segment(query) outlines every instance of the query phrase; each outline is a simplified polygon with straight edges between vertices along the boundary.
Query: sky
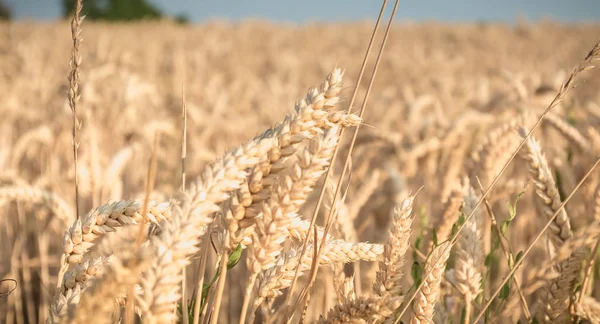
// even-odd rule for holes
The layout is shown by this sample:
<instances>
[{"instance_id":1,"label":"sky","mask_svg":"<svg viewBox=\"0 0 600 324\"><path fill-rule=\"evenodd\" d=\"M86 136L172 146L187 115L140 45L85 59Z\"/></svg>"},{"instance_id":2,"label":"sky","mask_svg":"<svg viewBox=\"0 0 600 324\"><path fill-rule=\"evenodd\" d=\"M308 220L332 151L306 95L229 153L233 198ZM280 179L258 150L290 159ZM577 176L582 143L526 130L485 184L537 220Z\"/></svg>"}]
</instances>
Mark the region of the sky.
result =
<instances>
[{"instance_id":1,"label":"sky","mask_svg":"<svg viewBox=\"0 0 600 324\"><path fill-rule=\"evenodd\" d=\"M213 19L225 19L235 21L251 18L262 18L278 22L285 22L302 24L307 22L369 20L374 20L377 16L382 1L363 0L244 0L149 0L169 14L174 15L182 13L197 23ZM548 18L566 22L589 21L600 22L600 0L430 0L401 0L397 20L409 20L414 21L433 20L453 22L494 21L515 22L519 16L533 21ZM50 20L59 19L62 13L59 4L62 0L4 0L13 10L16 19L33 19Z\"/></svg>"}]
</instances>

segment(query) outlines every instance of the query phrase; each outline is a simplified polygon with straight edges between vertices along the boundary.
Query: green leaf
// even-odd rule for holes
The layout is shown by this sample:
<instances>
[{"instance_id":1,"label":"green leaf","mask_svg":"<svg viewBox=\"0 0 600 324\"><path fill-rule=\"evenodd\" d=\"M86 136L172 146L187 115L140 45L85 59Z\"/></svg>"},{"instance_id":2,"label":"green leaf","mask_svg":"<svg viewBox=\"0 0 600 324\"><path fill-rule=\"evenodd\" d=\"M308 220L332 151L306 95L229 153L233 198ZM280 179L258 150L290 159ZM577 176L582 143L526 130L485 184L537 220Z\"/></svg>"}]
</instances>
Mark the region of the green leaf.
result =
<instances>
[{"instance_id":1,"label":"green leaf","mask_svg":"<svg viewBox=\"0 0 600 324\"><path fill-rule=\"evenodd\" d=\"M494 235L492 237L492 243L491 250L492 252L496 250L500 247L500 238L494 231L493 233Z\"/></svg>"},{"instance_id":2,"label":"green leaf","mask_svg":"<svg viewBox=\"0 0 600 324\"><path fill-rule=\"evenodd\" d=\"M418 286L421 284L422 278L422 274L423 270L418 262L414 261L411 270L411 274L414 284L412 285L417 286Z\"/></svg>"},{"instance_id":3,"label":"green leaf","mask_svg":"<svg viewBox=\"0 0 600 324\"><path fill-rule=\"evenodd\" d=\"M507 220L503 222L502 221L501 228L501 233L504 234L505 234L508 229L509 226L511 222L511 220Z\"/></svg>"},{"instance_id":4,"label":"green leaf","mask_svg":"<svg viewBox=\"0 0 600 324\"><path fill-rule=\"evenodd\" d=\"M421 246L423 241L423 237L422 235L418 235L415 241L415 248L413 252L413 259L417 260L418 256L417 250L418 252L421 248Z\"/></svg>"},{"instance_id":5,"label":"green leaf","mask_svg":"<svg viewBox=\"0 0 600 324\"><path fill-rule=\"evenodd\" d=\"M457 223L455 223L452 225L451 236L452 237L454 237L456 234L458 230L458 226Z\"/></svg>"},{"instance_id":6,"label":"green leaf","mask_svg":"<svg viewBox=\"0 0 600 324\"><path fill-rule=\"evenodd\" d=\"M514 257L511 251L508 256L509 257L508 260L508 264L510 269L512 270L512 269L514 265Z\"/></svg>"},{"instance_id":7,"label":"green leaf","mask_svg":"<svg viewBox=\"0 0 600 324\"><path fill-rule=\"evenodd\" d=\"M241 256L243 250L241 244L237 244L239 245L232 251L228 258L227 267L229 270L239 263ZM210 283L203 284L202 295L201 300L201 304L203 307L206 298L211 287L216 282L220 275L220 268L219 268L212 279Z\"/></svg>"},{"instance_id":8,"label":"green leaf","mask_svg":"<svg viewBox=\"0 0 600 324\"><path fill-rule=\"evenodd\" d=\"M493 260L493 253L489 253L485 258L485 259L484 263L485 267L489 267Z\"/></svg>"},{"instance_id":9,"label":"green leaf","mask_svg":"<svg viewBox=\"0 0 600 324\"><path fill-rule=\"evenodd\" d=\"M509 212L509 214L511 219L515 217L513 216L516 215L516 207L511 204L511 203L507 201L507 205Z\"/></svg>"},{"instance_id":10,"label":"green leaf","mask_svg":"<svg viewBox=\"0 0 600 324\"><path fill-rule=\"evenodd\" d=\"M555 179L556 187L558 190L559 196L561 200L564 200L565 194L564 190L563 189L563 182L562 175L556 169L555 174Z\"/></svg>"},{"instance_id":11,"label":"green leaf","mask_svg":"<svg viewBox=\"0 0 600 324\"><path fill-rule=\"evenodd\" d=\"M575 126L576 126L577 121L575 115L575 114L573 110L570 110L567 115L567 121L570 125Z\"/></svg>"},{"instance_id":12,"label":"green leaf","mask_svg":"<svg viewBox=\"0 0 600 324\"><path fill-rule=\"evenodd\" d=\"M422 229L423 228L427 228L429 224L429 221L431 217L428 217L427 213L427 209L423 206L421 206L421 207L419 210L419 223Z\"/></svg>"},{"instance_id":13,"label":"green leaf","mask_svg":"<svg viewBox=\"0 0 600 324\"><path fill-rule=\"evenodd\" d=\"M452 237L454 237L458 231L458 230L465 222L465 215L462 211L462 209L461 208L461 213L457 221L453 224L451 234L452 232Z\"/></svg>"},{"instance_id":14,"label":"green leaf","mask_svg":"<svg viewBox=\"0 0 600 324\"><path fill-rule=\"evenodd\" d=\"M499 295L499 298L503 300L507 300L509 296L510 292L510 281L508 281L502 288Z\"/></svg>"},{"instance_id":15,"label":"green leaf","mask_svg":"<svg viewBox=\"0 0 600 324\"><path fill-rule=\"evenodd\" d=\"M196 299L192 298L188 303L188 315L187 313L188 318L188 322L191 323L193 322L193 317ZM181 323L182 323L182 311L183 313L182 303L178 301L177 305L177 309L179 317L178 321L176 322Z\"/></svg>"},{"instance_id":16,"label":"green leaf","mask_svg":"<svg viewBox=\"0 0 600 324\"><path fill-rule=\"evenodd\" d=\"M520 199L524 195L525 191L523 191L518 193L515 199L514 203L511 204L511 203L507 201L507 206L509 213L509 218L501 224L501 234L505 234L512 221L513 221L517 214L517 204Z\"/></svg>"},{"instance_id":17,"label":"green leaf","mask_svg":"<svg viewBox=\"0 0 600 324\"><path fill-rule=\"evenodd\" d=\"M523 256L524 252L522 250L518 252L515 258L515 263L519 262Z\"/></svg>"},{"instance_id":18,"label":"green leaf","mask_svg":"<svg viewBox=\"0 0 600 324\"><path fill-rule=\"evenodd\" d=\"M243 250L241 244L238 244L238 245L232 252L229 257L227 265L227 268L230 269L237 265L240 260L242 253Z\"/></svg>"}]
</instances>

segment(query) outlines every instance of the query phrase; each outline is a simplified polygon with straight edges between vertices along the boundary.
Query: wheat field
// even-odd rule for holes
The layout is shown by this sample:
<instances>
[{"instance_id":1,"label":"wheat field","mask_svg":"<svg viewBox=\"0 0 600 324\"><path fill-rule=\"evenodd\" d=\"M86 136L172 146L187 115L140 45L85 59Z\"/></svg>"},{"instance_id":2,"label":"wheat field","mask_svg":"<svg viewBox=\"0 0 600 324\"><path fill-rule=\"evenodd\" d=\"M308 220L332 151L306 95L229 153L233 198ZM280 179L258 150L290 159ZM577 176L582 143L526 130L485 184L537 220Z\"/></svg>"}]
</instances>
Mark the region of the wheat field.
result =
<instances>
[{"instance_id":1,"label":"wheat field","mask_svg":"<svg viewBox=\"0 0 600 324\"><path fill-rule=\"evenodd\" d=\"M492 23L451 24L402 22L393 26L363 117L359 110L370 78L362 78L354 105L347 111L374 23L317 23L299 26L253 21L238 23L213 22L185 27L167 21L118 24L87 22L64 23L16 22L0 24L0 208L0 323L111 322L178 323L517 323L600 322L600 268L596 263L600 233L600 174L593 170L600 154L600 72L589 68L600 55L598 24L560 24L550 21L520 22L514 26ZM76 110L77 167L73 157L73 106ZM348 172L344 172L345 158L351 152ZM555 97L559 99L535 126Z\"/></svg>"}]
</instances>

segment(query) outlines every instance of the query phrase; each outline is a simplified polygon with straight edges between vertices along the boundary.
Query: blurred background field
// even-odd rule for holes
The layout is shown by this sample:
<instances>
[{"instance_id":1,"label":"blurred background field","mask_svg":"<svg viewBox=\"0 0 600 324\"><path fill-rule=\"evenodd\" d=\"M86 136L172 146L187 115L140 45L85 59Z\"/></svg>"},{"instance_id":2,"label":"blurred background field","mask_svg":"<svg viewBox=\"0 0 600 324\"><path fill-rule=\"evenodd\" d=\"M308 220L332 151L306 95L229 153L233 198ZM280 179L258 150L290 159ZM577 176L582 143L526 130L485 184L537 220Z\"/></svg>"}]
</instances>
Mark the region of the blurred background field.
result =
<instances>
[{"instance_id":1,"label":"blurred background field","mask_svg":"<svg viewBox=\"0 0 600 324\"><path fill-rule=\"evenodd\" d=\"M183 24L168 19L132 22L84 21L83 32L79 117L82 123L79 153L80 215L108 201L142 196L154 135L160 134L156 185L152 197L160 202L178 194L180 183L181 108L184 92L188 115L188 179L195 179L208 162L284 118L311 85L317 85L335 67L346 69L340 110L348 103L372 29L373 22L331 22L319 20L300 25L256 19ZM401 22L394 26L379 70L355 150L348 199L357 241L384 242L395 197L423 188L415 200L415 236L425 241L442 218L444 203L458 183L477 174L489 184L491 169L478 168L477 148L495 128L525 112L535 117L547 106L573 68L584 57L600 36L600 22L529 21L525 19L514 22ZM55 284L63 233L73 222L74 197L70 108L67 101L69 58L72 43L68 21L0 21L0 247L0 278L15 278L20 286L0 303L0 322L32 323L45 320ZM593 71L579 78L579 85L553 113L552 117L577 129L586 138L591 154L580 149L551 123L544 123L537 135L559 182L559 192L568 194L592 164L590 157L600 151L600 73ZM515 251L525 249L547 220L536 215L535 194L531 184L508 235ZM517 158L490 201L499 220L509 217L506 205L530 180L523 159ZM596 174L567 206L574 232L582 229L593 220L594 193L600 178ZM246 271L242 261L229 278L222 319L223 324L237 320L244 285L234 279ZM325 313L333 301L320 302L324 289L314 292L309 318ZM490 274L490 286L496 287L506 266L500 261ZM371 289L372 263L362 270L362 291ZM31 187L55 194L51 203L26 191ZM541 243L529 262L545 262L545 246ZM496 158L505 160L513 144L507 142ZM532 268L525 267L517 273L524 279ZM600 285L594 285L592 296L600 298ZM358 98L362 98L368 80L364 80ZM517 306L510 317L522 316ZM302 215L309 218L311 207Z\"/></svg>"}]
</instances>

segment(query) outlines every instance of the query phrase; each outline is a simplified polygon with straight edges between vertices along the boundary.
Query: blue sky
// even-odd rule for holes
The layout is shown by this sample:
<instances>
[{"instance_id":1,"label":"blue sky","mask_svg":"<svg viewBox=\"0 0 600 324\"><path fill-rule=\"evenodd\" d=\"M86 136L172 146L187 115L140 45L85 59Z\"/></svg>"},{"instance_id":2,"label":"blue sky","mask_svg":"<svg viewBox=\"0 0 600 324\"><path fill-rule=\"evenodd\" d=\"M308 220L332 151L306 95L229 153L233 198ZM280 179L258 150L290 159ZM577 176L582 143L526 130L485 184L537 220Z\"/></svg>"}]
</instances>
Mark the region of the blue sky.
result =
<instances>
[{"instance_id":1,"label":"blue sky","mask_svg":"<svg viewBox=\"0 0 600 324\"><path fill-rule=\"evenodd\" d=\"M342 21L372 19L376 18L381 1L368 0L294 0L232 0L228 1L210 0L149 0L170 14L184 13L195 22L201 22L213 18L223 18L236 21L247 18L264 18L275 21L301 23L315 21ZM519 15L531 20L549 18L568 22L581 21L593 21L600 22L600 0L463 0L401 0L397 20L434 20L458 22L466 21L487 20L513 22ZM12 9L17 19L28 18L50 20L59 18L62 14L59 5L60 0L4 0Z\"/></svg>"}]
</instances>

